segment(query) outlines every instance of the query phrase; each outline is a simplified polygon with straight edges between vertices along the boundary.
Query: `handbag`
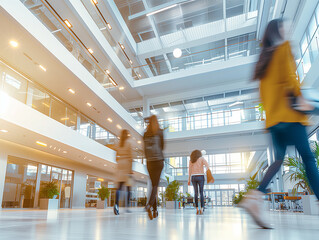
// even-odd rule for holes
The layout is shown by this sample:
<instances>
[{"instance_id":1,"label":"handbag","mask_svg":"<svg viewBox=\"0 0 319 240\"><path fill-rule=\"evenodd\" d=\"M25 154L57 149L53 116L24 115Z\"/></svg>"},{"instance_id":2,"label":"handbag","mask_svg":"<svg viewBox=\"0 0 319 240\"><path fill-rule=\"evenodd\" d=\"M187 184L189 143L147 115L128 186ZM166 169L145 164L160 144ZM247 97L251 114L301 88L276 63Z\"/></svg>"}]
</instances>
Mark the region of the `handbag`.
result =
<instances>
[{"instance_id":1,"label":"handbag","mask_svg":"<svg viewBox=\"0 0 319 240\"><path fill-rule=\"evenodd\" d=\"M302 98L299 96L297 96L297 97L292 94L289 95L288 98L289 99L291 108L296 111L306 114L317 115L319 115L319 92L317 89L309 88L303 88L305 89L301 89L302 97L303 99L299 99ZM311 110L303 110L304 105L302 104L300 104L300 102L304 102L308 104L314 108Z\"/></svg>"},{"instance_id":2,"label":"handbag","mask_svg":"<svg viewBox=\"0 0 319 240\"><path fill-rule=\"evenodd\" d=\"M213 184L215 180L214 179L214 178L210 169L209 168L206 172L207 178L207 184Z\"/></svg>"}]
</instances>

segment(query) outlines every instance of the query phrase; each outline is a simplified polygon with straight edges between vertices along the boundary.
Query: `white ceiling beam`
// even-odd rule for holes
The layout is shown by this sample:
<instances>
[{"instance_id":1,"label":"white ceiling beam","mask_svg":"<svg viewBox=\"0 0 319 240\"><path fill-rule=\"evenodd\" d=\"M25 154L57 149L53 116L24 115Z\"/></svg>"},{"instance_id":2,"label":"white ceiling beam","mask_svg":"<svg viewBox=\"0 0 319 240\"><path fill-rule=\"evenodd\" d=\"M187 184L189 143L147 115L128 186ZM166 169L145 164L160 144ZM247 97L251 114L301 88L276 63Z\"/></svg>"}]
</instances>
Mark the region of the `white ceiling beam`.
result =
<instances>
[{"instance_id":1,"label":"white ceiling beam","mask_svg":"<svg viewBox=\"0 0 319 240\"><path fill-rule=\"evenodd\" d=\"M171 1L157 6L152 8L148 8L146 4L145 6L145 1L143 1L145 8L145 10L141 12L134 14L130 16L128 16L128 19L131 20L144 16L147 14L157 11L162 9L176 4L180 4L186 2L188 2L188 0L174 0L176 1Z\"/></svg>"}]
</instances>

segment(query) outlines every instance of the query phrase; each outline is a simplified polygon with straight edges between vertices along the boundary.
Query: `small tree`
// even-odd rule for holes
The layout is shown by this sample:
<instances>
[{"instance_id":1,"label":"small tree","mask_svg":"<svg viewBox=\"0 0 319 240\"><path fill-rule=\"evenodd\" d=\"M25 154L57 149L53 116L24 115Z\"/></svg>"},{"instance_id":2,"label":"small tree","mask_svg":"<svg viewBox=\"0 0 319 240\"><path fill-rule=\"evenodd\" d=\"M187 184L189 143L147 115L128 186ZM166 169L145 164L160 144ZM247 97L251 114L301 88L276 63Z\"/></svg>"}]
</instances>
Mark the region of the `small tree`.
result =
<instances>
[{"instance_id":1,"label":"small tree","mask_svg":"<svg viewBox=\"0 0 319 240\"><path fill-rule=\"evenodd\" d=\"M42 198L54 199L53 198L53 197L59 195L58 186L56 182L52 181L51 182L45 183L43 187L41 189L40 193Z\"/></svg>"},{"instance_id":2,"label":"small tree","mask_svg":"<svg viewBox=\"0 0 319 240\"><path fill-rule=\"evenodd\" d=\"M178 198L178 194L179 188L181 185L181 183L176 180L175 180L171 182L169 181L169 177L166 177L168 185L166 188L165 193L165 197L166 201L176 201Z\"/></svg>"},{"instance_id":3,"label":"small tree","mask_svg":"<svg viewBox=\"0 0 319 240\"><path fill-rule=\"evenodd\" d=\"M111 191L107 188L103 186L99 189L98 190L98 194L99 198L103 201L108 198L109 198L110 192Z\"/></svg>"}]
</instances>

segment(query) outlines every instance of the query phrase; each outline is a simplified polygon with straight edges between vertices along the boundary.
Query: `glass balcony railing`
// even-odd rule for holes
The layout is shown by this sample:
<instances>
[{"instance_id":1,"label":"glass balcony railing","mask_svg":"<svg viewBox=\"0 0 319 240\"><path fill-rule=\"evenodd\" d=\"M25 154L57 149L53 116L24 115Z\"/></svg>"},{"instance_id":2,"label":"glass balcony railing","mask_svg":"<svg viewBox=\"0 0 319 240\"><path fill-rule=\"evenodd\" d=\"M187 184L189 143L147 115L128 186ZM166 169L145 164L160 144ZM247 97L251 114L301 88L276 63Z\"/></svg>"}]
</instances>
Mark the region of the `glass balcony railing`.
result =
<instances>
[{"instance_id":1,"label":"glass balcony railing","mask_svg":"<svg viewBox=\"0 0 319 240\"><path fill-rule=\"evenodd\" d=\"M164 119L159 119L160 124L163 129L168 132L177 132L193 130L204 129L223 126L233 125L246 123L250 122L265 121L265 113L260 110L259 106L255 107L247 108L223 109L219 110L215 110L209 113L200 114L200 113L187 116L179 117Z\"/></svg>"},{"instance_id":2,"label":"glass balcony railing","mask_svg":"<svg viewBox=\"0 0 319 240\"><path fill-rule=\"evenodd\" d=\"M135 74L137 74L138 78L134 78L137 80L145 78L144 76L152 77L193 68L218 62L223 62L232 59L240 57L246 57L258 54L260 50L259 46L260 42L255 39L255 33L250 33L252 34L247 34L233 38L228 39L228 45L224 44L224 40L213 43L208 46L199 46L199 48L206 49L199 51L195 52L191 50L187 49L181 50L181 57L177 58L171 53L166 54L166 58L162 55L146 59L147 64L139 66L133 67ZM215 46L212 48L208 47Z\"/></svg>"},{"instance_id":3,"label":"glass balcony railing","mask_svg":"<svg viewBox=\"0 0 319 240\"><path fill-rule=\"evenodd\" d=\"M37 7L34 7L34 3L31 1L20 0L29 10L55 37L91 74L107 91L119 91L118 88L114 88L117 86L116 79L113 79L110 73L100 65L99 61L95 57L93 51L89 48L83 42L78 36L75 31L72 30L72 24L67 20L63 19L47 1L42 0L36 2L38 3Z\"/></svg>"}]
</instances>

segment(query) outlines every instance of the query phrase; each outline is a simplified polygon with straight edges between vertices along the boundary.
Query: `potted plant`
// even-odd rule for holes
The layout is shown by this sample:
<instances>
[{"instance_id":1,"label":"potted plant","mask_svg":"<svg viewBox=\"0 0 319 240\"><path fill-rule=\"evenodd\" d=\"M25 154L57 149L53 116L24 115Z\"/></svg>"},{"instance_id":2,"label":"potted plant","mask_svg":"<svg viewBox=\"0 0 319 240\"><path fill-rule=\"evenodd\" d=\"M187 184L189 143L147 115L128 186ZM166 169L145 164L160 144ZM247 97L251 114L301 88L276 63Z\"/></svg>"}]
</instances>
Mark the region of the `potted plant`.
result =
<instances>
[{"instance_id":1,"label":"potted plant","mask_svg":"<svg viewBox=\"0 0 319 240\"><path fill-rule=\"evenodd\" d=\"M110 190L107 188L103 186L99 189L98 190L98 197L101 199L97 201L97 209L105 209L107 206L107 199L108 199L110 194Z\"/></svg>"},{"instance_id":2,"label":"potted plant","mask_svg":"<svg viewBox=\"0 0 319 240\"><path fill-rule=\"evenodd\" d=\"M298 192L299 187L300 188L307 192L310 195L303 195L302 198L302 202L303 206L304 214L314 215L315 214L319 214L319 209L318 205L317 200L311 188L307 178L305 168L300 158L298 157L289 157L285 159L284 165L288 167L289 167L289 171L284 174L287 175L287 179L288 179L295 184L293 188L293 192ZM316 164L318 168L319 165L319 147L317 142L315 142L313 147L312 148L314 155L316 159Z\"/></svg>"},{"instance_id":3,"label":"potted plant","mask_svg":"<svg viewBox=\"0 0 319 240\"><path fill-rule=\"evenodd\" d=\"M164 195L165 196L166 204L166 208L169 209L173 209L177 208L177 204L176 201L178 198L178 194L179 188L181 185L181 183L175 180L171 182L169 181L169 177L166 177L168 185L166 188Z\"/></svg>"},{"instance_id":4,"label":"potted plant","mask_svg":"<svg viewBox=\"0 0 319 240\"><path fill-rule=\"evenodd\" d=\"M52 181L51 182L45 183L42 187L40 193L40 209L48 209L46 210L58 209L59 205L59 199L56 199L59 194L58 186L56 182Z\"/></svg>"}]
</instances>

